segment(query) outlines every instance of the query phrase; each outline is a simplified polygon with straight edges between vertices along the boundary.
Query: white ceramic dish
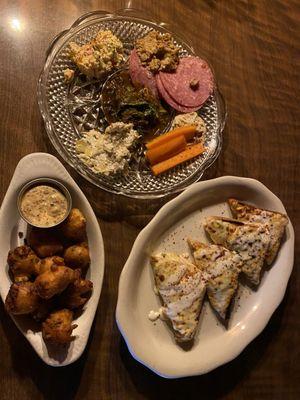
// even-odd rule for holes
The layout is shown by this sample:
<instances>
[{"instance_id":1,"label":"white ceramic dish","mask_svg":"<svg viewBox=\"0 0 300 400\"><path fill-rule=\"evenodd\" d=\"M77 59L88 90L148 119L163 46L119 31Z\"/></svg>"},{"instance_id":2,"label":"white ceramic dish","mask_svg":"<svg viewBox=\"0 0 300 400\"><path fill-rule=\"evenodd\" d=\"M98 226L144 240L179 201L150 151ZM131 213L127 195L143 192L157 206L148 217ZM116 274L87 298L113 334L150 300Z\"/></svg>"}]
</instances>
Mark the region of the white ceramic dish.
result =
<instances>
[{"instance_id":1,"label":"white ceramic dish","mask_svg":"<svg viewBox=\"0 0 300 400\"><path fill-rule=\"evenodd\" d=\"M159 320L155 324L148 319L149 310L157 310L161 305L159 297L155 295L153 290L154 284L151 268L149 264L149 254L159 251L189 252L185 237L190 237L208 241L200 223L206 216L213 215L231 216L226 201L227 197L234 197L261 207L286 213L282 203L274 194L261 183L253 179L233 177L223 177L195 184L176 198L165 205L137 237L129 257L121 274L119 285L119 293L116 316L118 326L134 358L161 376L168 378L175 378L203 374L233 359L263 330L271 316L282 300L293 265L294 249L294 231L290 221L287 227L285 238L272 268L265 272L258 290L254 292L241 284L230 318L228 330L219 322L206 301L200 317L199 325L193 347L189 350L185 350L175 343L172 333L167 324Z\"/></svg>"},{"instance_id":2,"label":"white ceramic dish","mask_svg":"<svg viewBox=\"0 0 300 400\"><path fill-rule=\"evenodd\" d=\"M39 326L33 320L27 316L12 317L15 323L40 357L47 364L53 366L65 366L77 360L84 351L88 338L99 300L104 272L104 249L102 236L97 219L88 201L80 189L64 167L55 157L45 153L34 153L26 156L18 163L0 210L0 266L0 294L4 302L11 283L8 273L6 258L9 250L24 243L24 238L19 237L18 233L22 232L26 237L27 224L20 218L17 208L17 198L19 190L26 182L39 177L48 177L60 180L70 191L73 202L73 206L81 209L87 218L87 232L91 257L91 264L87 276L93 283L93 292L82 313L74 322L79 325L72 333L77 337L70 345L67 350L54 351L47 348L42 338Z\"/></svg>"}]
</instances>

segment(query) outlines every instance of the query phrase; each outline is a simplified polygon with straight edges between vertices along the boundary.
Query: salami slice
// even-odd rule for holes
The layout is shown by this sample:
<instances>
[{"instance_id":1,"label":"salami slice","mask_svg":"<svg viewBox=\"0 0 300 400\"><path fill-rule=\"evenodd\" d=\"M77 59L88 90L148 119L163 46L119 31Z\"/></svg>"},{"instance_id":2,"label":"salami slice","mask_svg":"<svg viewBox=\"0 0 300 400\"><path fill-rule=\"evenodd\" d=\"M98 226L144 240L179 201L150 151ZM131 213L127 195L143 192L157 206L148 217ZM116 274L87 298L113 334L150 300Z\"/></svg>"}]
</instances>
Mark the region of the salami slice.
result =
<instances>
[{"instance_id":1,"label":"salami slice","mask_svg":"<svg viewBox=\"0 0 300 400\"><path fill-rule=\"evenodd\" d=\"M134 84L138 84L148 88L152 93L155 97L158 97L158 93L155 79L152 73L146 68L141 65L138 55L135 49L133 49L130 54L129 61L129 70L131 79Z\"/></svg>"},{"instance_id":2,"label":"salami slice","mask_svg":"<svg viewBox=\"0 0 300 400\"><path fill-rule=\"evenodd\" d=\"M214 80L212 72L207 62L197 57L182 57L175 72L171 73L165 72L159 72L160 79L165 89L175 102L185 107L196 107L198 108L206 101L213 91L214 87Z\"/></svg>"},{"instance_id":3,"label":"salami slice","mask_svg":"<svg viewBox=\"0 0 300 400\"><path fill-rule=\"evenodd\" d=\"M139 61L138 56L135 50L132 50L129 57L129 70L132 81L135 81L138 74L139 68Z\"/></svg>"},{"instance_id":4,"label":"salami slice","mask_svg":"<svg viewBox=\"0 0 300 400\"><path fill-rule=\"evenodd\" d=\"M165 101L168 104L173 108L178 111L182 113L188 113L193 112L199 109L199 107L186 107L182 106L174 101L167 92L164 87L161 81L159 74L157 74L156 77L155 76L157 86L159 93L161 96Z\"/></svg>"}]
</instances>

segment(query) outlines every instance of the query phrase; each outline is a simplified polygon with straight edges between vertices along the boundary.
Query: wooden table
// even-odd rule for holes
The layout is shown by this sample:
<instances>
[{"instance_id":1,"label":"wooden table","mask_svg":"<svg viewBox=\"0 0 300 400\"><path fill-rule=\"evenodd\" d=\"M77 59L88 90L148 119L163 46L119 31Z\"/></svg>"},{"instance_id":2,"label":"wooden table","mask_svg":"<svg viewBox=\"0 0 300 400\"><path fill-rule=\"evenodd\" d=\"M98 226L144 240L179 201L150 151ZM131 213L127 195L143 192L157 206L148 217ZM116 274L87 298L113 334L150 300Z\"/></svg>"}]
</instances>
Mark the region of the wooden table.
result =
<instances>
[{"instance_id":1,"label":"wooden table","mask_svg":"<svg viewBox=\"0 0 300 400\"><path fill-rule=\"evenodd\" d=\"M172 24L175 30L183 34L214 67L218 82L228 107L228 118L224 135L224 144L219 160L205 173L204 180L224 175L236 175L252 177L262 181L283 201L296 230L296 262L284 300L274 314L265 330L233 361L204 376L170 381L158 377L135 361L130 355L116 326L114 314L117 298L118 277L135 239L140 230L151 218L163 202L139 202L109 195L88 184L75 173L71 172L93 205L98 216L105 242L106 272L99 306L87 348L80 360L70 366L56 369L43 364L0 306L0 399L22 399L159 399L220 398L229 399L300 399L300 364L299 349L300 315L299 311L300 297L299 257L300 215L300 155L299 72L299 4L297 0L216 1L212 0L162 1L53 1L1 0L1 25L0 48L1 52L0 101L0 201L2 201L18 160L26 154L38 151L56 153L47 140L37 104L36 95L37 80L44 61L45 51L52 37L67 27L83 13L96 9L114 10L126 6L138 8L151 13L155 18Z\"/></svg>"}]
</instances>

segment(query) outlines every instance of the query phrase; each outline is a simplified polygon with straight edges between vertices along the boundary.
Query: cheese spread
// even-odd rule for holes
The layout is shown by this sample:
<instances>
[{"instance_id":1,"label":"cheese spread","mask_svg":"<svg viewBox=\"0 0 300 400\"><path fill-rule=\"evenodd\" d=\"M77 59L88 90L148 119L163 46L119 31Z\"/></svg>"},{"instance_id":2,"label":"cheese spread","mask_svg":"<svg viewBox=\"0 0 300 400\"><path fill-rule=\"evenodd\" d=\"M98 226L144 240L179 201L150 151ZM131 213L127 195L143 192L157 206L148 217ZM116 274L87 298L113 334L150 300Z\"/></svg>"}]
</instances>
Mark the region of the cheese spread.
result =
<instances>
[{"instance_id":1,"label":"cheese spread","mask_svg":"<svg viewBox=\"0 0 300 400\"><path fill-rule=\"evenodd\" d=\"M83 138L77 141L76 146L77 153L80 159L96 173L100 173L106 175L110 175L122 171L127 167L132 155L130 149L136 142L139 137L138 132L133 129L133 125L120 122L116 122L107 127L104 133L101 133L95 130L92 130L84 134Z\"/></svg>"},{"instance_id":2,"label":"cheese spread","mask_svg":"<svg viewBox=\"0 0 300 400\"><path fill-rule=\"evenodd\" d=\"M171 129L174 129L189 125L194 125L196 126L196 130L199 135L203 135L205 134L207 130L206 125L204 121L197 113L198 112L192 112L190 113L178 114L173 120Z\"/></svg>"}]
</instances>

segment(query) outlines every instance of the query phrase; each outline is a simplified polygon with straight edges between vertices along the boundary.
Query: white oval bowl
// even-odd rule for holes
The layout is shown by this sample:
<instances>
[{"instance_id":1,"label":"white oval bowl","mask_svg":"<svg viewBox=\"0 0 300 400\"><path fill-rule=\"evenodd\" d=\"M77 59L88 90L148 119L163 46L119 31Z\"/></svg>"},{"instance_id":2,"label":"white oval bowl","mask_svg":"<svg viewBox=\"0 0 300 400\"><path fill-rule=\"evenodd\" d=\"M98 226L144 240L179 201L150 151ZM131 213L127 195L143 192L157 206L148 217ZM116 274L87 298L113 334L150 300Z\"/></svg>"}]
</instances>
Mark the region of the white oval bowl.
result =
<instances>
[{"instance_id":1,"label":"white oval bowl","mask_svg":"<svg viewBox=\"0 0 300 400\"><path fill-rule=\"evenodd\" d=\"M18 233L22 232L26 234L27 224L20 218L17 208L17 198L19 190L26 182L39 177L48 177L60 180L69 190L72 197L73 207L77 207L85 214L87 221L87 233L91 259L91 263L87 276L93 283L93 291L91 297L84 307L83 311L79 317L74 321L78 326L73 332L76 338L66 350L53 351L44 344L39 326L28 316L12 316L13 320L39 356L47 364L53 366L64 366L72 363L80 357L85 348L96 311L101 291L104 272L104 248L102 236L97 219L86 197L61 163L56 157L45 153L33 153L22 158L16 168L0 210L0 265L7 266L7 255L9 250L24 243L24 238L20 239ZM0 294L4 302L10 287L11 283L7 268L0 268Z\"/></svg>"},{"instance_id":2,"label":"white oval bowl","mask_svg":"<svg viewBox=\"0 0 300 400\"><path fill-rule=\"evenodd\" d=\"M163 206L153 219L139 234L121 274L119 284L119 292L116 313L117 324L133 357L159 375L168 378L176 378L203 374L235 358L265 327L274 311L282 301L293 266L294 250L294 231L290 221L287 227L285 236L278 255L270 270L265 272L257 291L253 291L241 284L230 318L228 329L218 322L208 303L205 302L200 318L198 330L193 347L189 350L185 350L175 343L172 333L167 324L159 320L155 324L148 319L149 310L156 310L162 305L153 290L154 282L148 256L157 251L188 252L186 237L208 241L200 222L207 216L212 215L232 216L226 203L227 198L232 197L251 203L259 207L286 213L283 203L268 189L261 183L253 179L228 176L198 183L193 185L180 195Z\"/></svg>"}]
</instances>

